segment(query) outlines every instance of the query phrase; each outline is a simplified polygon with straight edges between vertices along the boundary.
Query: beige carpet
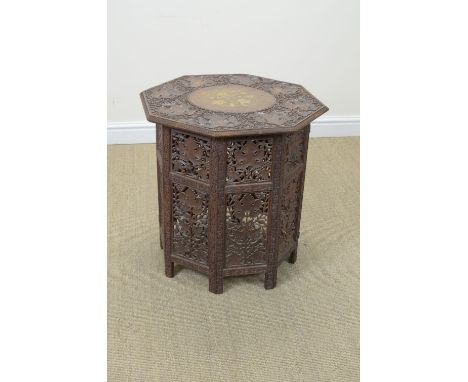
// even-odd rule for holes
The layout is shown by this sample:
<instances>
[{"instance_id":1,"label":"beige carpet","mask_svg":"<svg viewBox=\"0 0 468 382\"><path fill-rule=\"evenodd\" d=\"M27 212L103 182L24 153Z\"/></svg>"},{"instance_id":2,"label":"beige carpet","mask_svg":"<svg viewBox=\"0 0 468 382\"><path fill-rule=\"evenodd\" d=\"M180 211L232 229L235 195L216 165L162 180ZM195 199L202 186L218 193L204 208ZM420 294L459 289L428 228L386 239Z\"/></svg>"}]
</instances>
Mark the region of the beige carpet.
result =
<instances>
[{"instance_id":1,"label":"beige carpet","mask_svg":"<svg viewBox=\"0 0 468 382\"><path fill-rule=\"evenodd\" d=\"M277 288L266 291L260 276L225 279L225 292L221 296L209 293L207 276L186 269L176 268L176 277L170 280L164 276L163 256L158 239L155 150L154 145L117 145L108 147L108 381L314 381L359 381L359 137L310 140L298 257L297 264L283 263L279 269Z\"/></svg>"}]
</instances>

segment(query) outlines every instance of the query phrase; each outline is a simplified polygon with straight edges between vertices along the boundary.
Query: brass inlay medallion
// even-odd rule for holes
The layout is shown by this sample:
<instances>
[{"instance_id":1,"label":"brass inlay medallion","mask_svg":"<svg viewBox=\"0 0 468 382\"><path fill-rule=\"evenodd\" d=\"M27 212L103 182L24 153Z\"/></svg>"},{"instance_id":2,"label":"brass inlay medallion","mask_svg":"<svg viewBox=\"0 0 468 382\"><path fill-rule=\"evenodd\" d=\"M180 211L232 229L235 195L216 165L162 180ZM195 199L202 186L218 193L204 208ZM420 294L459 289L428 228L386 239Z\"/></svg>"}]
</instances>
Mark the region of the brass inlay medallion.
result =
<instances>
[{"instance_id":1,"label":"brass inlay medallion","mask_svg":"<svg viewBox=\"0 0 468 382\"><path fill-rule=\"evenodd\" d=\"M266 109L274 105L276 101L274 96L264 91L250 87L239 85L230 84L228 85L223 85L207 87L198 89L189 94L188 99L194 105L208 110L221 112L242 113L253 112Z\"/></svg>"}]
</instances>

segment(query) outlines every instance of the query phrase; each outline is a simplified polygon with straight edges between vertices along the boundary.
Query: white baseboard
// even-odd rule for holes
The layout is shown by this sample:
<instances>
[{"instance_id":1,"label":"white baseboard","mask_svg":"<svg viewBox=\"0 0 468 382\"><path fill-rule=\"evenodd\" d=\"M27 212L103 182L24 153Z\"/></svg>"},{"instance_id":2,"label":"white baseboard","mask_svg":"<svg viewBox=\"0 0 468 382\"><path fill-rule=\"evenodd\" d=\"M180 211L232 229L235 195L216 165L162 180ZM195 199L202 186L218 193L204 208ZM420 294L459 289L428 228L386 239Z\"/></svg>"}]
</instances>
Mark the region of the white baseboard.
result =
<instances>
[{"instance_id":1,"label":"white baseboard","mask_svg":"<svg viewBox=\"0 0 468 382\"><path fill-rule=\"evenodd\" d=\"M155 124L148 122L109 122L107 128L107 144L130 144L155 143ZM360 116L345 116L333 117L323 116L312 122L310 130L310 137L335 137L360 136Z\"/></svg>"},{"instance_id":2,"label":"white baseboard","mask_svg":"<svg viewBox=\"0 0 468 382\"><path fill-rule=\"evenodd\" d=\"M156 134L155 131L155 124L148 122L109 122L107 126L107 144L132 144L151 143L155 143Z\"/></svg>"},{"instance_id":3,"label":"white baseboard","mask_svg":"<svg viewBox=\"0 0 468 382\"><path fill-rule=\"evenodd\" d=\"M316 120L312 122L310 129L310 137L339 137L360 136L360 116L339 116L333 117L323 116L325 117L320 117Z\"/></svg>"}]
</instances>

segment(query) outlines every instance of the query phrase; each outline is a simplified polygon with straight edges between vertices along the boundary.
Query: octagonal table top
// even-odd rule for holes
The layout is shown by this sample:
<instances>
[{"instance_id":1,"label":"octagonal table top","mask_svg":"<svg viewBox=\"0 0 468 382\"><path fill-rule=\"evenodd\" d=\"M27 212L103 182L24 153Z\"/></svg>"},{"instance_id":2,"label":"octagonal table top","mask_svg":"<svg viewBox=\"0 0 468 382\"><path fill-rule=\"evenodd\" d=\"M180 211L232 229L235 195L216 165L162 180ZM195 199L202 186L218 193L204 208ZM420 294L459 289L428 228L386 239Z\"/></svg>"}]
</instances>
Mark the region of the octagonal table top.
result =
<instances>
[{"instance_id":1,"label":"octagonal table top","mask_svg":"<svg viewBox=\"0 0 468 382\"><path fill-rule=\"evenodd\" d=\"M222 75L191 75L183 76L143 91L140 95L148 121L162 124L210 136L228 136L259 135L289 132L299 130L327 111L327 107L303 87L299 85L246 74L224 74Z\"/></svg>"}]
</instances>

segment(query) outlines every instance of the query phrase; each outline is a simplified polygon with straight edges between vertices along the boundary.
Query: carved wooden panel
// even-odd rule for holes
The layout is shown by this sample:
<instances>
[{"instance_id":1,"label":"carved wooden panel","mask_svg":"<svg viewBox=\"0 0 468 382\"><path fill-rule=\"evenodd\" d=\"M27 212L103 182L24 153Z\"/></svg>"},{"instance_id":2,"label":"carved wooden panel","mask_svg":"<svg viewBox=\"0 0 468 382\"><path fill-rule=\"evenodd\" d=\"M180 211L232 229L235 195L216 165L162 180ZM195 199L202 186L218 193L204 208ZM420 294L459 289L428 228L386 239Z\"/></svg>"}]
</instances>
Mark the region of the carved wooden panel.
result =
<instances>
[{"instance_id":1,"label":"carved wooden panel","mask_svg":"<svg viewBox=\"0 0 468 382\"><path fill-rule=\"evenodd\" d=\"M243 74L231 75L223 75L183 76L155 87L148 89L141 93L142 99L148 119L152 121L167 124L175 122L181 127L190 126L211 136L222 135L227 132L234 131L234 135L251 130L261 129L265 135L269 132L284 133L284 128L294 128L305 120L314 118L328 110L321 102L301 86L272 79ZM199 92L210 92L221 87L228 91L215 94L207 94L215 98L210 100L211 106L216 105L222 107L213 109L202 103L193 102ZM264 105L266 109L250 112L259 108L247 108L247 106L256 105L261 102L265 92L273 100ZM245 92L235 99L231 99L227 93L235 91L242 87Z\"/></svg>"},{"instance_id":2,"label":"carved wooden panel","mask_svg":"<svg viewBox=\"0 0 468 382\"><path fill-rule=\"evenodd\" d=\"M227 183L245 183L265 181L271 180L271 172L272 150L273 138L268 139L238 140L230 141L227 145L227 170L226 179Z\"/></svg>"},{"instance_id":3,"label":"carved wooden panel","mask_svg":"<svg viewBox=\"0 0 468 382\"><path fill-rule=\"evenodd\" d=\"M280 252L279 251L280 258L284 253L284 252L293 245L297 222L298 208L301 189L302 172L298 172L295 176L289 179L285 185L281 195L280 216L280 235L279 246Z\"/></svg>"},{"instance_id":4,"label":"carved wooden panel","mask_svg":"<svg viewBox=\"0 0 468 382\"><path fill-rule=\"evenodd\" d=\"M183 257L201 264L207 264L208 254L208 194L203 192L194 190L189 187L173 183L173 254Z\"/></svg>"},{"instance_id":5,"label":"carved wooden panel","mask_svg":"<svg viewBox=\"0 0 468 382\"><path fill-rule=\"evenodd\" d=\"M265 264L267 233L269 200L270 192L258 192L254 193L228 194L226 204L226 238L225 261L225 268L247 265L261 264Z\"/></svg>"},{"instance_id":6,"label":"carved wooden panel","mask_svg":"<svg viewBox=\"0 0 468 382\"><path fill-rule=\"evenodd\" d=\"M287 134L285 138L285 144L284 148L285 152L284 171L285 174L289 174L296 168L298 164L302 164L304 161L304 151L303 153L304 145L304 131L299 131L293 133Z\"/></svg>"},{"instance_id":7,"label":"carved wooden panel","mask_svg":"<svg viewBox=\"0 0 468 382\"><path fill-rule=\"evenodd\" d=\"M210 141L198 137L176 131L173 131L172 136L171 161L172 165L172 171L180 173L185 176L205 181L208 181L209 177Z\"/></svg>"}]
</instances>

